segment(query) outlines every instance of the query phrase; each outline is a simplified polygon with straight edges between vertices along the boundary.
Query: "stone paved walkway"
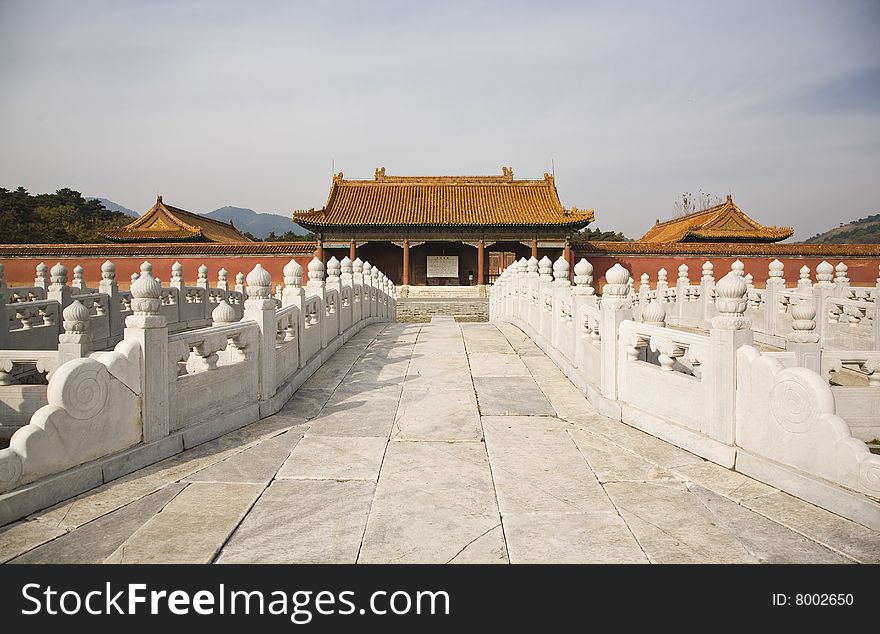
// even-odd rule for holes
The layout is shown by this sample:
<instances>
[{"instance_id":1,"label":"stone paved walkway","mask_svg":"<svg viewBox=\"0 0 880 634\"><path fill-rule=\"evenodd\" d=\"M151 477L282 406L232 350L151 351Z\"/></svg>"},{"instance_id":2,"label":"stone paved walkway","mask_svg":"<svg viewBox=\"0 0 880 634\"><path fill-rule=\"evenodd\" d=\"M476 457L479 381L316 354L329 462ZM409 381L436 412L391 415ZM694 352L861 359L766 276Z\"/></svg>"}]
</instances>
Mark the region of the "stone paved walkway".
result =
<instances>
[{"instance_id":1,"label":"stone paved walkway","mask_svg":"<svg viewBox=\"0 0 880 634\"><path fill-rule=\"evenodd\" d=\"M879 534L600 415L554 365L522 332L510 325L435 323L369 326L348 343L303 386L279 414L120 479L0 530L0 562L366 562L663 562L880 562Z\"/></svg>"}]
</instances>

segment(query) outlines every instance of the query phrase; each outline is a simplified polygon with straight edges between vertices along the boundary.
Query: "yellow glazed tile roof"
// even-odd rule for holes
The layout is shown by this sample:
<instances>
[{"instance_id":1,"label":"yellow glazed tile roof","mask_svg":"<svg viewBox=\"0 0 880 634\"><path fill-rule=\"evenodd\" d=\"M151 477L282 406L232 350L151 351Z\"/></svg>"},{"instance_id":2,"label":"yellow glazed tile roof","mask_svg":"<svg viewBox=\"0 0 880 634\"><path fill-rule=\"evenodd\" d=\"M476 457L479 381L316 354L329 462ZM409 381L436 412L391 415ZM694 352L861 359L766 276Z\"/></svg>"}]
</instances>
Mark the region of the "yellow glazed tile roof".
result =
<instances>
[{"instance_id":1,"label":"yellow glazed tile roof","mask_svg":"<svg viewBox=\"0 0 880 634\"><path fill-rule=\"evenodd\" d=\"M126 226L116 229L109 229L98 233L103 237L115 242L140 242L144 241L155 242L211 242L220 243L251 242L251 240L238 231L231 223L225 223L166 204L160 195L153 207L142 216Z\"/></svg>"},{"instance_id":2,"label":"yellow glazed tile roof","mask_svg":"<svg viewBox=\"0 0 880 634\"><path fill-rule=\"evenodd\" d=\"M559 201L553 177L547 174L540 180L514 180L512 170L505 167L501 176L440 176L418 177L387 176L382 168L376 170L375 180L344 180L342 172L334 177L327 203L323 209L295 212L292 219L306 228L369 226L558 226L583 227L593 220L593 210L565 209Z\"/></svg>"},{"instance_id":3,"label":"yellow glazed tile roof","mask_svg":"<svg viewBox=\"0 0 880 634\"><path fill-rule=\"evenodd\" d=\"M788 227L764 226L751 219L734 203L729 194L727 200L721 204L686 216L655 224L638 242L665 243L688 242L778 242L793 235L793 229Z\"/></svg>"}]
</instances>

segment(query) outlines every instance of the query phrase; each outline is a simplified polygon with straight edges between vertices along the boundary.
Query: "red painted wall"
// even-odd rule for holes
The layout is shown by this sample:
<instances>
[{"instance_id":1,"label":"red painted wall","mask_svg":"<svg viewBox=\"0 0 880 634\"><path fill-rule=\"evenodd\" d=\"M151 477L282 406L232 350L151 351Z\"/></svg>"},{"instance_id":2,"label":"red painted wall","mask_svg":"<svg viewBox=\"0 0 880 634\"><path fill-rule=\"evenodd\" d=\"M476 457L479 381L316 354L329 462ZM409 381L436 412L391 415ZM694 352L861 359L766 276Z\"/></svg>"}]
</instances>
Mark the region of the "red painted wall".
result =
<instances>
[{"instance_id":1,"label":"red painted wall","mask_svg":"<svg viewBox=\"0 0 880 634\"><path fill-rule=\"evenodd\" d=\"M227 268L229 283L233 286L237 272L246 274L259 262L271 273L273 286L283 283L283 267L291 258L287 255L262 254L243 256L145 257L111 257L117 268L117 280L121 288L128 288L131 274L138 271L141 263L147 258L153 265L154 272L166 285L170 278L172 264L179 260L184 266L184 278L187 284L194 285L197 278L198 267L203 263L209 267L208 280L215 287L219 268ZM604 273L617 262L629 269L637 284L642 273L648 273L653 284L656 280L658 268L667 268L669 284L674 284L678 274L678 266L683 263L688 265L691 283L698 283L705 258L678 256L602 255L594 253L576 253L573 260L585 257L594 265L594 278L599 287L604 283ZM33 286L36 264L42 261L51 268L59 258L2 258L7 283L11 286ZM877 283L879 258L835 258L828 261L835 265L842 260L849 266L848 275L853 285L872 286ZM101 265L108 257L76 256L59 260L68 267L68 284L73 280L73 267L78 264L84 267L88 287L96 288L101 278ZM813 281L815 281L815 268L824 258L787 256L778 258L785 264L784 276L789 287L796 285L799 269L805 265L810 267ZM775 258L739 256L745 265L745 272L753 274L756 286L762 287L766 281L769 263ZM389 251L376 262L383 271L383 261L387 266L387 274L396 284L395 274L399 275L400 248L395 247L396 252ZM728 272L735 257L711 257L716 280ZM311 255L294 257L304 269L304 284L307 280L307 264L311 259ZM542 249L539 256L547 255L554 260L561 255L561 250L551 251ZM327 249L325 259L335 254L340 260L348 251ZM369 249L359 249L360 258L378 253L360 253ZM528 256L528 247L523 247L522 256Z\"/></svg>"}]
</instances>

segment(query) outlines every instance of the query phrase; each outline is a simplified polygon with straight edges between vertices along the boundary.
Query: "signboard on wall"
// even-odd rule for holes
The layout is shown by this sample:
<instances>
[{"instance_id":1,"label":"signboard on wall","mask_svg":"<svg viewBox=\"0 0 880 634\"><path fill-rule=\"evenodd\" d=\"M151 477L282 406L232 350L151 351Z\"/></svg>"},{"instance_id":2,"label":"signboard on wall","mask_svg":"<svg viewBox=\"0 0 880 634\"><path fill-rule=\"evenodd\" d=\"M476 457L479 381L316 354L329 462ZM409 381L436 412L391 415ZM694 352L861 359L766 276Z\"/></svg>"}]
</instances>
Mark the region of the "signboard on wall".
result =
<instances>
[{"instance_id":1,"label":"signboard on wall","mask_svg":"<svg viewBox=\"0 0 880 634\"><path fill-rule=\"evenodd\" d=\"M458 265L458 256L452 255L435 256L427 255L427 277L452 277L456 278L459 276Z\"/></svg>"}]
</instances>

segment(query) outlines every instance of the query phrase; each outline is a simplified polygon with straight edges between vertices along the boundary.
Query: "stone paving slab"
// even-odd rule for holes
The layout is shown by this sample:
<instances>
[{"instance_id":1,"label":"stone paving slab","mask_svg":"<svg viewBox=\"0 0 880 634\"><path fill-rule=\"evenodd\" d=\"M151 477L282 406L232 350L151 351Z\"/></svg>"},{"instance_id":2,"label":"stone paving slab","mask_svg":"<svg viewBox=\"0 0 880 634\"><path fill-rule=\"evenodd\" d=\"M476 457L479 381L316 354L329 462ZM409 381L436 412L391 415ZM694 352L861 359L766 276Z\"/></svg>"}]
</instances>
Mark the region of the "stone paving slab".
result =
<instances>
[{"instance_id":1,"label":"stone paving slab","mask_svg":"<svg viewBox=\"0 0 880 634\"><path fill-rule=\"evenodd\" d=\"M531 514L504 514L504 527L511 563L536 564L540 563L605 564L649 563L623 519L615 511L605 512Z\"/></svg>"},{"instance_id":2,"label":"stone paving slab","mask_svg":"<svg viewBox=\"0 0 880 634\"><path fill-rule=\"evenodd\" d=\"M595 511L613 511L614 507L573 441L555 418L527 417L487 417L482 418L486 436L486 445L490 460L500 509L505 518L509 513L531 513L544 512L571 513Z\"/></svg>"},{"instance_id":3,"label":"stone paving slab","mask_svg":"<svg viewBox=\"0 0 880 634\"><path fill-rule=\"evenodd\" d=\"M277 474L277 479L322 479L345 480L377 480L387 441L385 437L345 437L308 435L299 442Z\"/></svg>"},{"instance_id":4,"label":"stone paving slab","mask_svg":"<svg viewBox=\"0 0 880 634\"><path fill-rule=\"evenodd\" d=\"M7 526L0 529L0 563L6 562L40 545L50 541L66 533L65 529L37 520L23 520Z\"/></svg>"},{"instance_id":5,"label":"stone paving slab","mask_svg":"<svg viewBox=\"0 0 880 634\"><path fill-rule=\"evenodd\" d=\"M504 415L518 415L555 416L555 411L538 386L533 380L523 377L474 377L474 386L476 390L481 414L485 416Z\"/></svg>"},{"instance_id":6,"label":"stone paving slab","mask_svg":"<svg viewBox=\"0 0 880 634\"><path fill-rule=\"evenodd\" d=\"M300 480L281 480L272 483L223 548L216 563L355 563L356 561L375 488L374 484L366 481Z\"/></svg>"},{"instance_id":7,"label":"stone paving slab","mask_svg":"<svg viewBox=\"0 0 880 634\"><path fill-rule=\"evenodd\" d=\"M480 440L483 436L477 405L472 384L439 388L426 385L422 382L408 380L401 396L392 436L395 440Z\"/></svg>"},{"instance_id":8,"label":"stone paving slab","mask_svg":"<svg viewBox=\"0 0 880 634\"><path fill-rule=\"evenodd\" d=\"M880 536L877 532L782 492L744 500L743 505L748 508L818 542L845 554L855 560L864 563L880 563Z\"/></svg>"},{"instance_id":9,"label":"stone paving slab","mask_svg":"<svg viewBox=\"0 0 880 634\"><path fill-rule=\"evenodd\" d=\"M127 539L106 559L106 563L210 563L214 558L228 537L248 512L264 489L263 485L244 483L192 483Z\"/></svg>"},{"instance_id":10,"label":"stone paving slab","mask_svg":"<svg viewBox=\"0 0 880 634\"><path fill-rule=\"evenodd\" d=\"M845 564L853 561L827 548L720 495L698 485L689 487L694 495L699 498L720 525L731 531L753 556L761 563L798 564L821 563Z\"/></svg>"},{"instance_id":11,"label":"stone paving slab","mask_svg":"<svg viewBox=\"0 0 880 634\"><path fill-rule=\"evenodd\" d=\"M492 542L480 548L487 563L507 557L501 535L493 529L501 524L484 443L477 442L391 442L387 450L358 561L365 563L445 563L456 558L478 540L489 538Z\"/></svg>"},{"instance_id":12,"label":"stone paving slab","mask_svg":"<svg viewBox=\"0 0 880 634\"><path fill-rule=\"evenodd\" d=\"M520 376L531 377L531 373L519 357L514 354L505 354L493 352L476 352L468 354L472 377L513 377Z\"/></svg>"},{"instance_id":13,"label":"stone paving slab","mask_svg":"<svg viewBox=\"0 0 880 634\"><path fill-rule=\"evenodd\" d=\"M185 484L171 484L163 488L93 521L13 560L12 563L100 564L109 556L137 530L159 512L177 495L185 488Z\"/></svg>"},{"instance_id":14,"label":"stone paving slab","mask_svg":"<svg viewBox=\"0 0 880 634\"><path fill-rule=\"evenodd\" d=\"M682 480L666 469L646 460L639 455L622 448L601 437L582 430L570 431L571 438L585 458L593 472L601 483L624 481L667 483L678 486Z\"/></svg>"},{"instance_id":15,"label":"stone paving slab","mask_svg":"<svg viewBox=\"0 0 880 634\"><path fill-rule=\"evenodd\" d=\"M677 475L700 485L705 488L720 494L737 502L777 492L775 488L752 479L746 476L711 462L706 461L699 463L693 463L677 466L673 470Z\"/></svg>"},{"instance_id":16,"label":"stone paving slab","mask_svg":"<svg viewBox=\"0 0 880 634\"><path fill-rule=\"evenodd\" d=\"M267 484L274 478L279 469L302 438L303 430L287 432L266 440L227 459L187 477L184 481L191 482L243 482Z\"/></svg>"},{"instance_id":17,"label":"stone paving slab","mask_svg":"<svg viewBox=\"0 0 880 634\"><path fill-rule=\"evenodd\" d=\"M749 552L735 534L719 525L716 519L699 499L683 486L676 488L650 483L628 482L613 482L605 485L605 489L617 507L620 514L651 561L655 563L757 563L758 559Z\"/></svg>"}]
</instances>

